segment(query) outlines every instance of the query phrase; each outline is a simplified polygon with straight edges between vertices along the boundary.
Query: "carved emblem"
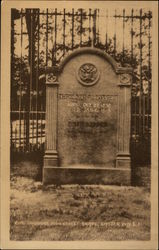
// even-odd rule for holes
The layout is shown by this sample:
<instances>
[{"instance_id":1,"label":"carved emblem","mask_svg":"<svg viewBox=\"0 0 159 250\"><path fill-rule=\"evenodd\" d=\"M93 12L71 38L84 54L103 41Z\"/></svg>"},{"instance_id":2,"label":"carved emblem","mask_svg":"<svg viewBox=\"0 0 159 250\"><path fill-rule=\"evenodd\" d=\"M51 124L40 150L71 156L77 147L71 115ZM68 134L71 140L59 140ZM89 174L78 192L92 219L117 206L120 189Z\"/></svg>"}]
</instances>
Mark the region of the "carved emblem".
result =
<instances>
[{"instance_id":1,"label":"carved emblem","mask_svg":"<svg viewBox=\"0 0 159 250\"><path fill-rule=\"evenodd\" d=\"M46 82L48 83L52 83L57 82L57 77L54 73L50 73L46 75Z\"/></svg>"},{"instance_id":2,"label":"carved emblem","mask_svg":"<svg viewBox=\"0 0 159 250\"><path fill-rule=\"evenodd\" d=\"M98 81L99 77L99 72L95 65L91 63L86 63L82 65L81 65L79 69L78 68L77 78L79 82L86 86L90 86L95 84Z\"/></svg>"},{"instance_id":3,"label":"carved emblem","mask_svg":"<svg viewBox=\"0 0 159 250\"><path fill-rule=\"evenodd\" d=\"M121 74L120 77L120 83L123 84L130 84L131 80L131 76L128 74Z\"/></svg>"}]
</instances>

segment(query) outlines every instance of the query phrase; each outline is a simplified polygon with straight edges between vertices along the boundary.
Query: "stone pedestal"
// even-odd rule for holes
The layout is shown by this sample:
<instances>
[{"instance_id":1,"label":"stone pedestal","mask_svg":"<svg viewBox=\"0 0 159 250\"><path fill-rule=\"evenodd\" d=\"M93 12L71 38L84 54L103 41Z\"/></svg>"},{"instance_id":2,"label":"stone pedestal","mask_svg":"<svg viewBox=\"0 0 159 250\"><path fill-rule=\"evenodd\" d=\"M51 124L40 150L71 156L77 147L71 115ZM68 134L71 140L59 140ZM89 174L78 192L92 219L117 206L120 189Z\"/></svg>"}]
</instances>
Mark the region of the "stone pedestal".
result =
<instances>
[{"instance_id":1,"label":"stone pedestal","mask_svg":"<svg viewBox=\"0 0 159 250\"><path fill-rule=\"evenodd\" d=\"M66 184L81 184L81 185L85 184L89 185L93 184L110 185L130 185L131 183L131 173L130 168L85 168L81 168L61 167L46 167L48 168L44 168L44 172L43 181L44 184L55 184L59 185Z\"/></svg>"}]
</instances>

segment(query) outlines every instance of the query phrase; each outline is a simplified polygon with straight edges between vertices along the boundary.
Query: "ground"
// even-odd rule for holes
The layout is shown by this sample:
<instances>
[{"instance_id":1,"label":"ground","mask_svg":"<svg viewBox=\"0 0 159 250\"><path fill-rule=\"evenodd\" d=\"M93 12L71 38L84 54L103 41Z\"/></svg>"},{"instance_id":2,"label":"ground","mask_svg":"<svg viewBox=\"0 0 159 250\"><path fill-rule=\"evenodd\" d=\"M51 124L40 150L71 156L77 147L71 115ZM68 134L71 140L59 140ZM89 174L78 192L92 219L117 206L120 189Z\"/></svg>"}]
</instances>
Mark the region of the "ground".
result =
<instances>
[{"instance_id":1,"label":"ground","mask_svg":"<svg viewBox=\"0 0 159 250\"><path fill-rule=\"evenodd\" d=\"M54 186L56 185L43 186L39 178L39 167L37 163L24 161L11 165L11 217L10 236L11 240L60 240L146 240L150 240L150 193L149 186L120 186L88 185L72 185Z\"/></svg>"}]
</instances>

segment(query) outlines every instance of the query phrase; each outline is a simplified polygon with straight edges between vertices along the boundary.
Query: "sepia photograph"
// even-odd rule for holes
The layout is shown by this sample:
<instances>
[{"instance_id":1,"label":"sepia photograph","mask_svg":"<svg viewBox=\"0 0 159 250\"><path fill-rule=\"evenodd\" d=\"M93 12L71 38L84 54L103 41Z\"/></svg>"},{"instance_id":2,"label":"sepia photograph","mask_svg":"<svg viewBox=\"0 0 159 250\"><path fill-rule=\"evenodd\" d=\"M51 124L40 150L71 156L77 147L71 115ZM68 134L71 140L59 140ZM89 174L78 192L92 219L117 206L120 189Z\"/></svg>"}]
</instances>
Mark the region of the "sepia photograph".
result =
<instances>
[{"instance_id":1,"label":"sepia photograph","mask_svg":"<svg viewBox=\"0 0 159 250\"><path fill-rule=\"evenodd\" d=\"M2 175L2 194L1 202L6 204L1 208L7 212L3 217L2 222L6 229L1 226L1 238L4 246L9 247L4 249L42 249L105 249L157 249L157 213L157 184L158 180L157 143L157 121L158 100L157 91L158 81L157 76L158 26L157 1L36 1L3 1L2 6L2 99L1 127L2 141Z\"/></svg>"}]
</instances>

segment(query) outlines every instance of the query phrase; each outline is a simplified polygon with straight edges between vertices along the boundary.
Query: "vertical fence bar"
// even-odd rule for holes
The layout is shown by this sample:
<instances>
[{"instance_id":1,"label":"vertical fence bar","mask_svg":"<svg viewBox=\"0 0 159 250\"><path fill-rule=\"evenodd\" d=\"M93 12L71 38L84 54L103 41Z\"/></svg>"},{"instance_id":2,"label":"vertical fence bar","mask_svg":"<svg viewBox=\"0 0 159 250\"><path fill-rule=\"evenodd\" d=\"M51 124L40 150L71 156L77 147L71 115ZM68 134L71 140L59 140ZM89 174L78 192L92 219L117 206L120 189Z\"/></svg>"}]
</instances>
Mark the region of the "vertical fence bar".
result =
<instances>
[{"instance_id":1,"label":"vertical fence bar","mask_svg":"<svg viewBox=\"0 0 159 250\"><path fill-rule=\"evenodd\" d=\"M57 8L55 8L55 34L54 47L54 53L55 65L57 60L56 53L56 49L57 43L56 45L57 41Z\"/></svg>"},{"instance_id":2,"label":"vertical fence bar","mask_svg":"<svg viewBox=\"0 0 159 250\"><path fill-rule=\"evenodd\" d=\"M80 48L82 45L82 32L83 26L82 28L83 16L83 9L80 9Z\"/></svg>"},{"instance_id":3,"label":"vertical fence bar","mask_svg":"<svg viewBox=\"0 0 159 250\"><path fill-rule=\"evenodd\" d=\"M48 9L47 7L46 14L46 67L48 64Z\"/></svg>"},{"instance_id":4,"label":"vertical fence bar","mask_svg":"<svg viewBox=\"0 0 159 250\"><path fill-rule=\"evenodd\" d=\"M53 23L53 19L54 13L51 13L52 24L51 31L51 35L52 49L52 65L53 67L54 57L54 48L53 50L54 44L54 32Z\"/></svg>"},{"instance_id":5,"label":"vertical fence bar","mask_svg":"<svg viewBox=\"0 0 159 250\"><path fill-rule=\"evenodd\" d=\"M140 84L139 88L140 92L139 99L139 133L141 136L143 132L142 125L142 100L143 95L142 86L142 9L140 9L140 33L139 35L140 39L140 43L139 41L140 45L140 60L139 58L140 62Z\"/></svg>"},{"instance_id":6,"label":"vertical fence bar","mask_svg":"<svg viewBox=\"0 0 159 250\"><path fill-rule=\"evenodd\" d=\"M131 133L131 137L132 136L134 132L135 140L133 142L133 147L136 140L136 100L135 96L136 94L135 92L132 96L132 106L133 104L132 111L133 109L132 117L132 121L133 127L131 131L132 131ZM134 75L134 66L133 62L134 58L133 52L134 53L133 43L134 33L134 26L133 28L134 22L134 18L133 13L134 15L134 11L132 8L131 13L131 63L132 71L132 75Z\"/></svg>"},{"instance_id":7,"label":"vertical fence bar","mask_svg":"<svg viewBox=\"0 0 159 250\"><path fill-rule=\"evenodd\" d=\"M14 66L14 24L13 9L11 11L11 98L10 111L11 109L10 118L10 130L11 134L10 132L11 149L12 149L13 145L13 114L12 116L13 112L12 114L13 108L13 82Z\"/></svg>"},{"instance_id":8,"label":"vertical fence bar","mask_svg":"<svg viewBox=\"0 0 159 250\"><path fill-rule=\"evenodd\" d=\"M125 51L125 9L123 9L123 56L122 60L124 63Z\"/></svg>"},{"instance_id":9,"label":"vertical fence bar","mask_svg":"<svg viewBox=\"0 0 159 250\"><path fill-rule=\"evenodd\" d=\"M143 48L142 41L142 29L141 31L141 74L142 88L141 86L142 90L142 134L145 135L145 128L146 122L145 124L146 120L145 107L145 98L146 100L145 94L143 90L143 86L142 75L143 74L142 71L142 46ZM146 20L144 19L143 19L142 14L142 9L141 11L141 15L142 23Z\"/></svg>"},{"instance_id":10,"label":"vertical fence bar","mask_svg":"<svg viewBox=\"0 0 159 250\"><path fill-rule=\"evenodd\" d=\"M115 18L114 23L115 21L114 26L114 58L116 55L116 18L117 18L116 14L116 10L115 8L115 13L114 20Z\"/></svg>"},{"instance_id":11,"label":"vertical fence bar","mask_svg":"<svg viewBox=\"0 0 159 250\"><path fill-rule=\"evenodd\" d=\"M97 11L95 8L93 16L93 47L97 46L96 45L96 19L97 15Z\"/></svg>"},{"instance_id":12,"label":"vertical fence bar","mask_svg":"<svg viewBox=\"0 0 159 250\"><path fill-rule=\"evenodd\" d=\"M39 49L40 43L39 45L40 33L40 29L39 10L38 11L38 22L37 33L38 31L37 40L37 65L36 70L37 68L36 73L36 143L38 149L38 113L39 107L38 109L39 95Z\"/></svg>"},{"instance_id":13,"label":"vertical fence bar","mask_svg":"<svg viewBox=\"0 0 159 250\"><path fill-rule=\"evenodd\" d=\"M135 153L136 139L136 131L137 133L136 129L137 125L136 116L136 93L133 93L132 96L132 100L131 104L132 106L131 113L132 111L131 116L131 142L132 150L132 154ZM134 50L133 45L134 47L134 40L133 42L134 36L134 11L132 8L131 13L131 62L132 72L132 76L134 76L134 62L133 64L134 56ZM132 85L134 81L134 77L132 77L133 80Z\"/></svg>"},{"instance_id":14,"label":"vertical fence bar","mask_svg":"<svg viewBox=\"0 0 159 250\"><path fill-rule=\"evenodd\" d=\"M50 30L50 35L51 37L50 38L52 46L51 51L51 55L50 58L51 56L52 65L53 67L54 57L54 48L53 50L54 44L54 36L53 38L54 34L53 21L53 14L51 11L50 16L52 24L51 31Z\"/></svg>"},{"instance_id":15,"label":"vertical fence bar","mask_svg":"<svg viewBox=\"0 0 159 250\"><path fill-rule=\"evenodd\" d=\"M26 82L24 82L24 94L23 101L24 99L23 106L23 120L24 126L23 130L24 128L23 133L23 141L24 145L23 147L23 151L26 152L26 116L27 118L26 111L27 113L26 106L26 97L27 93L26 86L27 88L28 78ZM26 11L27 10L23 11L24 21L26 25ZM26 31L24 27L24 36L25 34L24 39L25 42L26 40L26 36L28 36L28 33L27 35ZM26 63L27 65L27 71L28 69L28 62ZM24 62L25 64L25 60L24 58ZM29 58L28 56L27 59Z\"/></svg>"},{"instance_id":16,"label":"vertical fence bar","mask_svg":"<svg viewBox=\"0 0 159 250\"><path fill-rule=\"evenodd\" d=\"M134 34L133 25L133 21L134 17L133 16L134 11L132 8L131 13L131 63L132 69L134 65L133 64L133 57L134 59L133 52L133 42Z\"/></svg>"},{"instance_id":17,"label":"vertical fence bar","mask_svg":"<svg viewBox=\"0 0 159 250\"><path fill-rule=\"evenodd\" d=\"M33 27L32 42L32 55L33 55L32 58L32 82L31 93L32 97L31 102L31 147L33 152L34 148L34 81L33 81L35 66L35 62L33 61L34 59L34 54L35 52L33 50L35 49L34 46L34 41L35 41L34 37L35 33L34 32L35 24L34 20L35 22L34 10L33 13Z\"/></svg>"},{"instance_id":18,"label":"vertical fence bar","mask_svg":"<svg viewBox=\"0 0 159 250\"><path fill-rule=\"evenodd\" d=\"M106 34L105 47L106 52L107 52L108 46L108 8L106 11Z\"/></svg>"},{"instance_id":19,"label":"vertical fence bar","mask_svg":"<svg viewBox=\"0 0 159 250\"><path fill-rule=\"evenodd\" d=\"M43 118L43 114L42 113L43 109L42 100L40 103L40 115L41 113L40 119L41 117L40 122L40 126L41 130L40 132L41 146L42 144L43 130L43 121L42 123Z\"/></svg>"},{"instance_id":20,"label":"vertical fence bar","mask_svg":"<svg viewBox=\"0 0 159 250\"><path fill-rule=\"evenodd\" d=\"M63 15L63 55L65 55L65 35L66 37L65 33L65 29L66 19L65 21L66 17L65 14L65 10L64 8Z\"/></svg>"},{"instance_id":21,"label":"vertical fence bar","mask_svg":"<svg viewBox=\"0 0 159 250\"><path fill-rule=\"evenodd\" d=\"M22 10L21 8L20 16L21 24L20 22L21 27L20 36L20 47L21 45L20 54L20 85L19 89L20 87L19 96L19 149L21 152L21 146L22 134L21 136L22 131L21 128L22 124L21 120L22 118L21 114L22 108L22 55L23 57L22 49L23 43L22 45L23 41L23 17Z\"/></svg>"},{"instance_id":22,"label":"vertical fence bar","mask_svg":"<svg viewBox=\"0 0 159 250\"><path fill-rule=\"evenodd\" d=\"M99 46L99 9L97 9L97 36L96 34L97 39L96 44L97 42L97 46Z\"/></svg>"},{"instance_id":23,"label":"vertical fence bar","mask_svg":"<svg viewBox=\"0 0 159 250\"><path fill-rule=\"evenodd\" d=\"M30 149L29 140L30 142L30 77L31 77L30 75L29 79L27 86L26 95L26 133L25 131L26 139L26 151L28 152ZM30 31L28 29L29 44L28 57L30 72L29 72L30 74L31 75L31 28ZM26 11L26 19L27 17L30 21L30 25L32 28L32 23L31 10L29 10L28 13Z\"/></svg>"},{"instance_id":24,"label":"vertical fence bar","mask_svg":"<svg viewBox=\"0 0 159 250\"><path fill-rule=\"evenodd\" d=\"M21 16L22 14L21 19L21 95L20 93L21 97L21 125L20 123L21 131L21 151L25 152L24 151L24 114L23 99L23 93L24 87L23 89L24 83L22 79L23 71L22 73L23 69L23 19L24 21L23 16L23 9L21 9Z\"/></svg>"},{"instance_id":25,"label":"vertical fence bar","mask_svg":"<svg viewBox=\"0 0 159 250\"><path fill-rule=\"evenodd\" d=\"M17 134L17 121L16 119L15 126L15 151L19 151L17 148L16 150L18 137Z\"/></svg>"},{"instance_id":26,"label":"vertical fence bar","mask_svg":"<svg viewBox=\"0 0 159 250\"><path fill-rule=\"evenodd\" d=\"M151 36L150 32L151 26L151 13L149 10L149 24L148 28L149 26L148 33L148 45L149 43L148 48L148 69L149 73L148 82L148 93L147 97L148 97L147 103L147 107L148 113L147 111L148 121L148 132L147 130L148 138L148 145L150 153L151 151L151 138L150 134L151 124ZM151 162L151 159L150 160Z\"/></svg>"},{"instance_id":27,"label":"vertical fence bar","mask_svg":"<svg viewBox=\"0 0 159 250\"><path fill-rule=\"evenodd\" d=\"M149 120L149 119L151 111L149 113L149 109L151 108L149 108L151 100L151 79L150 81L151 77L151 37L150 33L151 25L151 13L149 10L149 24L148 28L149 26L148 31L148 69L149 73L148 82L148 93L147 108L148 112L147 117L148 115L148 122ZM149 121L148 123L148 134L149 132Z\"/></svg>"},{"instance_id":28,"label":"vertical fence bar","mask_svg":"<svg viewBox=\"0 0 159 250\"><path fill-rule=\"evenodd\" d=\"M89 9L89 15L88 13L89 19L89 44L91 47L91 9Z\"/></svg>"},{"instance_id":29,"label":"vertical fence bar","mask_svg":"<svg viewBox=\"0 0 159 250\"><path fill-rule=\"evenodd\" d=\"M72 9L72 51L74 47L74 9Z\"/></svg>"},{"instance_id":30,"label":"vertical fence bar","mask_svg":"<svg viewBox=\"0 0 159 250\"><path fill-rule=\"evenodd\" d=\"M32 82L33 78L33 10L31 10L31 27L30 42L30 94L29 92L30 96L30 103L29 116L29 152L32 148L31 142L32 140L30 138L32 136L30 136L32 133L32 123L31 125L32 121L31 123L32 119L32 98L33 84L33 80Z\"/></svg>"},{"instance_id":31,"label":"vertical fence bar","mask_svg":"<svg viewBox=\"0 0 159 250\"><path fill-rule=\"evenodd\" d=\"M151 27L151 13L149 10L149 15L148 20L149 18L148 33L148 63L149 75L150 73L149 78L150 80L151 72L151 37L150 33ZM149 85L148 92L151 93L151 82L149 82Z\"/></svg>"}]
</instances>

